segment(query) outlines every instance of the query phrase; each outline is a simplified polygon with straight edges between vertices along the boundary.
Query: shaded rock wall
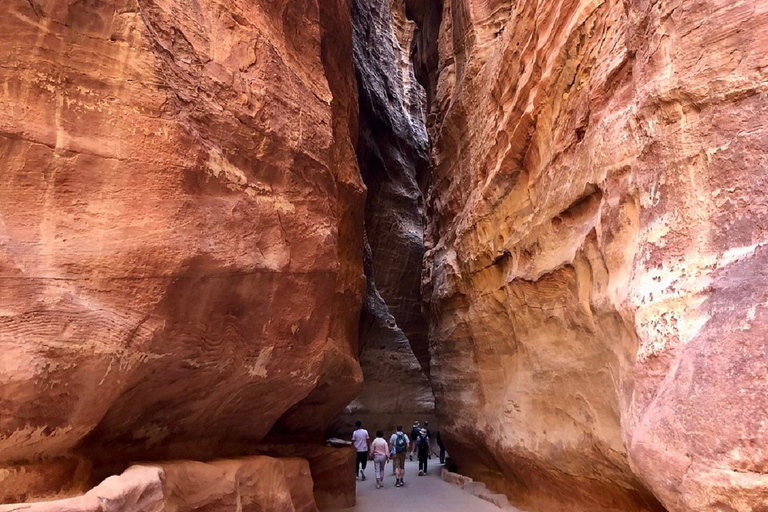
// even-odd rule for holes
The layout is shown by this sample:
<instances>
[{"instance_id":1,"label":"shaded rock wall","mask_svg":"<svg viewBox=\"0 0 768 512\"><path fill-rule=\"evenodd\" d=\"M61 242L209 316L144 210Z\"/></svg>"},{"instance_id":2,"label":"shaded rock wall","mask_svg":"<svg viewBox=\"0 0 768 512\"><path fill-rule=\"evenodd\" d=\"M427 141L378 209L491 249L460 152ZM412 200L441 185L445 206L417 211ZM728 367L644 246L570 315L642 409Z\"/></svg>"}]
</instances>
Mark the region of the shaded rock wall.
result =
<instances>
[{"instance_id":1,"label":"shaded rock wall","mask_svg":"<svg viewBox=\"0 0 768 512\"><path fill-rule=\"evenodd\" d=\"M766 467L766 325L765 285L766 231L767 57L768 3L715 0L659 2L582 1L526 2L457 0L444 3L440 31L438 77L432 108L433 166L427 204L427 252L423 295L428 304L432 352L431 376L449 447L463 471L503 489L519 505L532 510L757 510L768 506Z\"/></svg>"},{"instance_id":2,"label":"shaded rock wall","mask_svg":"<svg viewBox=\"0 0 768 512\"><path fill-rule=\"evenodd\" d=\"M185 2L173 0L121 0L114 2L12 0L3 4L0 45L6 57L0 68L0 156L3 173L0 196L0 464L11 468L76 452L89 456L108 453L124 462L172 453L179 457L204 459L217 456L220 444L246 444L261 440L278 422L280 432L295 438L317 436L359 390L363 379L358 363L358 314L365 285L361 268L364 191L354 156L358 105L352 65L350 7L346 0L288 2Z\"/></svg>"},{"instance_id":3,"label":"shaded rock wall","mask_svg":"<svg viewBox=\"0 0 768 512\"><path fill-rule=\"evenodd\" d=\"M428 165L428 139L425 127L425 94L415 77L409 51L416 25L405 18L404 5L390 4L389 0L356 0L352 5L354 61L359 93L360 119L357 155L361 173L367 189L365 216L366 246L364 267L367 279L367 292L363 302L360 323L361 365L365 378L363 391L345 410L330 429L335 435L344 436L353 430L354 421L360 418L371 433L379 428L389 432L398 424L409 425L416 419L434 421L434 399L428 379L429 355L426 321L421 310L421 270L424 251L423 236L423 198L416 178Z\"/></svg>"},{"instance_id":4,"label":"shaded rock wall","mask_svg":"<svg viewBox=\"0 0 768 512\"><path fill-rule=\"evenodd\" d=\"M436 426L435 398L425 372L415 357L408 339L397 325L384 300L378 292L372 277L371 252L366 240L364 258L364 266L368 282L368 291L363 302L360 322L360 339L363 345L360 361L365 377L362 391L342 412L329 429L329 435L347 439L355 429L355 422L359 419L372 437L377 429L382 429L388 435L393 432L397 425L402 425L406 428L415 421L430 421L430 425Z\"/></svg>"},{"instance_id":5,"label":"shaded rock wall","mask_svg":"<svg viewBox=\"0 0 768 512\"><path fill-rule=\"evenodd\" d=\"M357 153L360 170L367 189L365 227L372 254L372 268L375 285L399 327L408 339L421 366L429 373L429 358L426 322L421 310L421 264L424 252L423 235L423 198L417 182L417 174L426 169L429 155L429 144L425 126L425 98L423 90L416 80L409 52L416 24L405 19L404 6L390 6L389 0L364 1L353 1L354 45L354 60L359 92L360 120Z\"/></svg>"}]
</instances>

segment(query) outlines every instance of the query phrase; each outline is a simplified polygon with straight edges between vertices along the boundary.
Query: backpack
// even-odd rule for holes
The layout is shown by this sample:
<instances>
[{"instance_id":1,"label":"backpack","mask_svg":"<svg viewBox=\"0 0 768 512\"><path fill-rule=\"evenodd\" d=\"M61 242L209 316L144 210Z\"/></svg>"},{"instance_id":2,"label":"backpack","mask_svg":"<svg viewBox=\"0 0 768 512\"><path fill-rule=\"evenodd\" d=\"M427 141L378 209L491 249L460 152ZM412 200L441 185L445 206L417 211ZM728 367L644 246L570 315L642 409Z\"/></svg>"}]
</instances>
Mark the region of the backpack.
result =
<instances>
[{"instance_id":1,"label":"backpack","mask_svg":"<svg viewBox=\"0 0 768 512\"><path fill-rule=\"evenodd\" d=\"M406 436L400 432L396 434L395 451L397 453L402 453L406 451L407 447Z\"/></svg>"},{"instance_id":2,"label":"backpack","mask_svg":"<svg viewBox=\"0 0 768 512\"><path fill-rule=\"evenodd\" d=\"M420 436L418 446L420 450L428 451L429 447L429 440L428 436Z\"/></svg>"}]
</instances>

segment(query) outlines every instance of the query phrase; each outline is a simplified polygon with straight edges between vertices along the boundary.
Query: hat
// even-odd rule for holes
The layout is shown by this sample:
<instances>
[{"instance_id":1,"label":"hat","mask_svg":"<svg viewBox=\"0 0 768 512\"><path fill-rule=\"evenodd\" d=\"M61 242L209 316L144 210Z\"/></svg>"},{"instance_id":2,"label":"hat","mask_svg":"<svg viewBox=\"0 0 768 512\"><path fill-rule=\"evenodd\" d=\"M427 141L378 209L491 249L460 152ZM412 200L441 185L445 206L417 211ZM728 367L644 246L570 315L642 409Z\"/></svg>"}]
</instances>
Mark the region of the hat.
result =
<instances>
[{"instance_id":1,"label":"hat","mask_svg":"<svg viewBox=\"0 0 768 512\"><path fill-rule=\"evenodd\" d=\"M426 429L422 428L421 430L420 428L420 435L422 436L426 436L427 432Z\"/></svg>"},{"instance_id":2,"label":"hat","mask_svg":"<svg viewBox=\"0 0 768 512\"><path fill-rule=\"evenodd\" d=\"M414 424L414 426L418 426L419 425L419 421L415 421Z\"/></svg>"}]
</instances>

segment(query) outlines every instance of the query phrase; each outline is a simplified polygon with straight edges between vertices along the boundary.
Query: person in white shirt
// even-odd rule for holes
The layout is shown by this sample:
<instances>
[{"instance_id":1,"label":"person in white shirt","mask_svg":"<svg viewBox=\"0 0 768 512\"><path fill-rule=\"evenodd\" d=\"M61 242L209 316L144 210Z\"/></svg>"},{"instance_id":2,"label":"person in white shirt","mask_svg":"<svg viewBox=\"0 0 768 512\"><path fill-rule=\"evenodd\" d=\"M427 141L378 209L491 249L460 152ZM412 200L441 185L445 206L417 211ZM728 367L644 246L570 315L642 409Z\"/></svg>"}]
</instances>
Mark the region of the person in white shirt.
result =
<instances>
[{"instance_id":1,"label":"person in white shirt","mask_svg":"<svg viewBox=\"0 0 768 512\"><path fill-rule=\"evenodd\" d=\"M363 429L361 421L355 421L356 430L352 433L352 441L357 452L355 476L363 481L366 479L364 471L366 468L368 456L370 438L367 430Z\"/></svg>"},{"instance_id":2,"label":"person in white shirt","mask_svg":"<svg viewBox=\"0 0 768 512\"><path fill-rule=\"evenodd\" d=\"M374 468L377 488L382 488L383 484L384 468L386 463L389 459L389 446L387 442L384 438L384 433L381 429L376 432L376 438L371 444L369 454L374 463Z\"/></svg>"},{"instance_id":3,"label":"person in white shirt","mask_svg":"<svg viewBox=\"0 0 768 512\"><path fill-rule=\"evenodd\" d=\"M398 425L395 432L390 438L389 444L391 456L395 470L396 480L395 486L400 487L404 486L405 461L406 453L408 449L410 441L407 435L402 430L402 426Z\"/></svg>"}]
</instances>

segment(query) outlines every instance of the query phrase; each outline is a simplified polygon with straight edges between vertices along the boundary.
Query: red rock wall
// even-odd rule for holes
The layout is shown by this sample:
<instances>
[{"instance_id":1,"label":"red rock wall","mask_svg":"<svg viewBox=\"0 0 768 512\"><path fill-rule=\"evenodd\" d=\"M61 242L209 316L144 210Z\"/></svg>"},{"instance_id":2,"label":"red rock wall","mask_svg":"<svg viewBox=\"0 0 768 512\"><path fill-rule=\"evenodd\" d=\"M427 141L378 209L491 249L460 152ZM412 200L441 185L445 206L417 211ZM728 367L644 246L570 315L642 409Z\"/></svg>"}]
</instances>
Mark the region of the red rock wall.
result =
<instances>
[{"instance_id":1,"label":"red rock wall","mask_svg":"<svg viewBox=\"0 0 768 512\"><path fill-rule=\"evenodd\" d=\"M429 192L426 272L423 292L431 322L432 378L450 451L463 471L505 490L517 504L532 510L657 510L760 510L768 505L766 469L766 332L767 184L768 3L715 0L656 2L586 1L525 2L456 0L444 3L438 46L440 58L433 102L434 164Z\"/></svg>"},{"instance_id":2,"label":"red rock wall","mask_svg":"<svg viewBox=\"0 0 768 512\"><path fill-rule=\"evenodd\" d=\"M350 7L347 1L189 3L175 0L122 0L111 2L12 0L3 4L0 20L0 159L3 175L0 185L0 465L81 452L129 460L165 453L196 458L216 456L218 442L252 442L263 438L280 419L280 432L306 436L322 432L329 422L359 391L362 378L357 359L357 323L364 282L361 265L363 190L351 143L356 139L357 101L352 65Z\"/></svg>"}]
</instances>

